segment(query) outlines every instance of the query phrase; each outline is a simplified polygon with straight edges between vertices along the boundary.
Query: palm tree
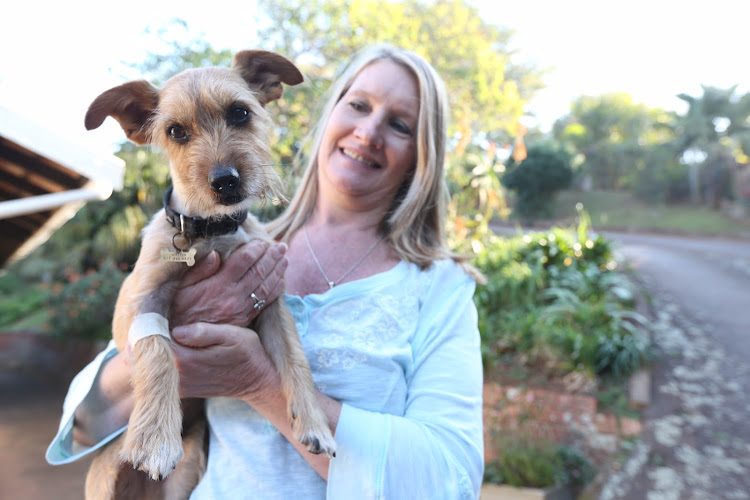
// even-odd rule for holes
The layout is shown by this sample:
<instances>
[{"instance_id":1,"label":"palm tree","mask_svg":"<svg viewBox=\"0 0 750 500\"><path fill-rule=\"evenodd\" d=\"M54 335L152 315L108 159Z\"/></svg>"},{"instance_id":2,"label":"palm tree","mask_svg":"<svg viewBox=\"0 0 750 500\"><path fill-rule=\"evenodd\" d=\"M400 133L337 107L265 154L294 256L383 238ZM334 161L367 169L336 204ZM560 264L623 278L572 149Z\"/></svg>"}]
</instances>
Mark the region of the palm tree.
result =
<instances>
[{"instance_id":1,"label":"palm tree","mask_svg":"<svg viewBox=\"0 0 750 500\"><path fill-rule=\"evenodd\" d=\"M726 89L702 85L703 95L696 97L681 93L677 96L689 105L685 114L676 118L675 129L676 138L673 144L680 159L690 166L691 198L696 202L702 200L711 204L718 209L721 199L730 195L731 184L730 179L738 164L747 162L750 151L750 94L736 96L736 85Z\"/></svg>"}]
</instances>

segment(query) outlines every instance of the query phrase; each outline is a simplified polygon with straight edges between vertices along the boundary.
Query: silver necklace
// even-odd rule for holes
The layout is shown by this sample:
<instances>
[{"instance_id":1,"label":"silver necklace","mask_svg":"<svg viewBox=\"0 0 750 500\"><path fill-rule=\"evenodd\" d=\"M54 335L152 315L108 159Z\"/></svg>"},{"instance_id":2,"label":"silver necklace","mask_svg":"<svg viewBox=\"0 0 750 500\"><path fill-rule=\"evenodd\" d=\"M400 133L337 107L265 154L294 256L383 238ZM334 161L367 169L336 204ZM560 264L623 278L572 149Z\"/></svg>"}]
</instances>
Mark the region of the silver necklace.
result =
<instances>
[{"instance_id":1,"label":"silver necklace","mask_svg":"<svg viewBox=\"0 0 750 500\"><path fill-rule=\"evenodd\" d=\"M330 289L339 284L367 258L382 240L382 237L377 239L374 243L354 265L335 281L330 280L323 269L311 245L306 226L303 229L308 248L321 274L327 283Z\"/></svg>"}]
</instances>

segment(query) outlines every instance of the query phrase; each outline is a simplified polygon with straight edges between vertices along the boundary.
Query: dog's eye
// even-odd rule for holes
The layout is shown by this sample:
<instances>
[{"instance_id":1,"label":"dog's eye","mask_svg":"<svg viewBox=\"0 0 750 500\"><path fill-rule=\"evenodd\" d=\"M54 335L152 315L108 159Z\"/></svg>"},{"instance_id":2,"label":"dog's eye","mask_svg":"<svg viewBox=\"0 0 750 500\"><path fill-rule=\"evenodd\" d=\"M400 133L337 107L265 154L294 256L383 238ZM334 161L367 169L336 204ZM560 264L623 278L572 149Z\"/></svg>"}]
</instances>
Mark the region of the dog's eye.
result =
<instances>
[{"instance_id":1,"label":"dog's eye","mask_svg":"<svg viewBox=\"0 0 750 500\"><path fill-rule=\"evenodd\" d=\"M187 133L184 128L178 125L171 125L167 130L168 136L173 140L178 142L182 142L187 140Z\"/></svg>"},{"instance_id":2,"label":"dog's eye","mask_svg":"<svg viewBox=\"0 0 750 500\"><path fill-rule=\"evenodd\" d=\"M250 112L247 108L240 106L233 106L228 109L227 114L227 121L230 125L237 126L243 125L249 121L250 117Z\"/></svg>"}]
</instances>

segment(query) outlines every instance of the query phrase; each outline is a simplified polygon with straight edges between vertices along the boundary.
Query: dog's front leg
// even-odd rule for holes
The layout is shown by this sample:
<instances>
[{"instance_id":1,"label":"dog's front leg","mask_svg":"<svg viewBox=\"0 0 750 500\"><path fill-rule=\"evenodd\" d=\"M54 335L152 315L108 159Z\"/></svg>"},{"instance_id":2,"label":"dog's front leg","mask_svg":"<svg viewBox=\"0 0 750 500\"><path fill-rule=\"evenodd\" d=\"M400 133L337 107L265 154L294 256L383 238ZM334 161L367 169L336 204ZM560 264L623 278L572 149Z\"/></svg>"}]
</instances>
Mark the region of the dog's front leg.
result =
<instances>
[{"instance_id":1,"label":"dog's front leg","mask_svg":"<svg viewBox=\"0 0 750 500\"><path fill-rule=\"evenodd\" d=\"M115 331L118 344L131 350L133 396L135 403L120 455L122 459L148 474L153 480L160 480L166 477L183 457L182 432L182 416L179 391L179 375L175 363L167 317L175 285L184 272L178 263L159 263L155 266L144 265L137 265L126 286L122 288L115 313ZM125 328L127 332L127 339L123 339Z\"/></svg>"},{"instance_id":2,"label":"dog's front leg","mask_svg":"<svg viewBox=\"0 0 750 500\"><path fill-rule=\"evenodd\" d=\"M153 480L162 480L175 468L183 456L182 436L182 417L179 392L179 375L176 368L170 340L160 335L153 335L140 339L133 347L133 387L135 403L121 452L121 458L149 475Z\"/></svg>"},{"instance_id":3,"label":"dog's front leg","mask_svg":"<svg viewBox=\"0 0 750 500\"><path fill-rule=\"evenodd\" d=\"M335 457L336 445L326 416L318 402L310 369L291 314L280 302L276 301L270 304L258 317L255 324L256 329L263 345L281 377L282 392L287 402L287 412L294 437L312 453L317 454L323 453L330 457Z\"/></svg>"}]
</instances>

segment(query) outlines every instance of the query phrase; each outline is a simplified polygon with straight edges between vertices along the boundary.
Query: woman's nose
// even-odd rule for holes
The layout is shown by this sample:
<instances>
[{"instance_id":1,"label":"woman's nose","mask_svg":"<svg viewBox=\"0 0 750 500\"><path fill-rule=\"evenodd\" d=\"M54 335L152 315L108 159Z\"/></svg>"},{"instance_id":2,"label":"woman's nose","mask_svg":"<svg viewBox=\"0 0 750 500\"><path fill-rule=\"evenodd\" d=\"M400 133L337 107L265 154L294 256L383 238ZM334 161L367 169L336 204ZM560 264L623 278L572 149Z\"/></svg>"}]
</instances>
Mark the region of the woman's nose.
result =
<instances>
[{"instance_id":1,"label":"woman's nose","mask_svg":"<svg viewBox=\"0 0 750 500\"><path fill-rule=\"evenodd\" d=\"M373 116L367 119L364 119L358 123L354 131L355 137L364 145L377 148L382 146L382 139L379 120L375 119Z\"/></svg>"}]
</instances>

